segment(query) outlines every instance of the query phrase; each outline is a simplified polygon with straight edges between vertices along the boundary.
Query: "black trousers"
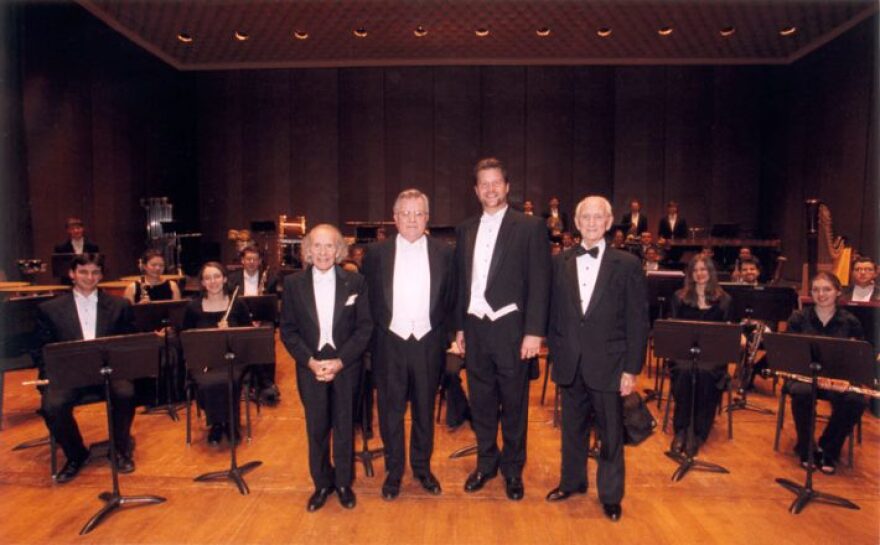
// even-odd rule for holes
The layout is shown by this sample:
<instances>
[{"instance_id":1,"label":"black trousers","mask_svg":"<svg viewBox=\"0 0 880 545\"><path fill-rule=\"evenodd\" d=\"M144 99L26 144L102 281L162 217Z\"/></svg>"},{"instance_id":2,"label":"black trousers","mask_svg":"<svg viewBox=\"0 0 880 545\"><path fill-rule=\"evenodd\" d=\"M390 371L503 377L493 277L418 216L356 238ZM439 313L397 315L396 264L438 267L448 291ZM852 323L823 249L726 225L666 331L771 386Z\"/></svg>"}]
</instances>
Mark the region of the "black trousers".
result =
<instances>
[{"instance_id":1,"label":"black trousers","mask_svg":"<svg viewBox=\"0 0 880 545\"><path fill-rule=\"evenodd\" d=\"M465 421L471 419L470 408L467 397L462 386L462 382L460 374L464 364L463 359L456 355L447 354L445 367L441 376L441 384L445 392L446 402L446 410L445 421L447 426L454 427L461 425Z\"/></svg>"},{"instance_id":2,"label":"black trousers","mask_svg":"<svg viewBox=\"0 0 880 545\"><path fill-rule=\"evenodd\" d=\"M521 328L518 322L522 317L517 313L512 313L493 322L468 315L465 322L466 353L465 358L473 426L477 439L478 453L477 470L491 475L500 468L503 475L508 478L521 476L526 460L526 445L528 406L528 361L520 359ZM497 435L500 422L503 445L500 452L497 443Z\"/></svg>"},{"instance_id":3,"label":"black trousers","mask_svg":"<svg viewBox=\"0 0 880 545\"><path fill-rule=\"evenodd\" d=\"M353 431L353 411L356 389L361 369L361 363L351 364L342 371L329 383L319 382L307 366L296 364L296 370L298 391L305 410L310 473L316 489L320 488L350 486L353 481L354 472ZM318 359L330 359L336 356L326 349L314 357ZM331 448L331 430L333 447L332 451L333 466L330 462Z\"/></svg>"},{"instance_id":4,"label":"black trousers","mask_svg":"<svg viewBox=\"0 0 880 545\"><path fill-rule=\"evenodd\" d=\"M579 369L572 384L561 388L562 410L562 455L560 489L567 492L573 492L588 484L586 467L589 447L589 430L593 417L601 444L598 462L597 479L598 498L602 503L611 504L620 503L623 497L625 477L623 412L622 401L619 391L609 392L591 389L587 386Z\"/></svg>"},{"instance_id":5,"label":"black trousers","mask_svg":"<svg viewBox=\"0 0 880 545\"><path fill-rule=\"evenodd\" d=\"M719 365L713 368L698 367L697 371L694 432L696 437L705 442L711 431L719 403L726 385L727 377L726 365ZM671 372L672 392L675 400L673 424L675 433L687 431L690 421L691 399L692 388L691 381L691 363L686 361L677 361Z\"/></svg>"},{"instance_id":6,"label":"black trousers","mask_svg":"<svg viewBox=\"0 0 880 545\"><path fill-rule=\"evenodd\" d=\"M410 463L415 476L427 475L430 471L430 461L433 450L434 428L434 404L444 363L444 341L434 332L430 332L419 341L412 337L405 340L390 331L379 331L377 345L378 351L373 360L374 379L377 387L380 430L383 441L386 472L389 479L400 480L405 469L405 440L404 419L407 403L411 404Z\"/></svg>"},{"instance_id":7,"label":"black trousers","mask_svg":"<svg viewBox=\"0 0 880 545\"><path fill-rule=\"evenodd\" d=\"M43 391L41 403L42 413L49 430L63 450L67 460L84 461L88 455L88 450L85 445L73 413L75 405L88 398L104 399L104 385L81 388L64 389L49 387ZM130 443L130 431L134 418L136 406L134 385L131 381L117 380L111 382L111 399L113 407L113 421L115 444L117 451L121 453L129 453Z\"/></svg>"},{"instance_id":8,"label":"black trousers","mask_svg":"<svg viewBox=\"0 0 880 545\"><path fill-rule=\"evenodd\" d=\"M830 418L819 440L818 445L824 452L834 460L838 460L843 445L861 416L867 404L865 398L861 394L837 392L819 389L817 398L829 401L832 409ZM801 457L806 458L809 446L808 441L812 440L809 433L810 421L811 403L810 384L794 382L788 385L791 398L791 408L797 432L797 439L796 450Z\"/></svg>"},{"instance_id":9,"label":"black trousers","mask_svg":"<svg viewBox=\"0 0 880 545\"><path fill-rule=\"evenodd\" d=\"M227 424L229 419L228 370L224 368L215 368L206 372L194 371L193 378L198 386L197 393L197 399L199 404L205 412L208 425L221 424ZM240 418L241 378L244 370L237 365L234 371L233 398L234 419L235 427L239 425Z\"/></svg>"}]
</instances>

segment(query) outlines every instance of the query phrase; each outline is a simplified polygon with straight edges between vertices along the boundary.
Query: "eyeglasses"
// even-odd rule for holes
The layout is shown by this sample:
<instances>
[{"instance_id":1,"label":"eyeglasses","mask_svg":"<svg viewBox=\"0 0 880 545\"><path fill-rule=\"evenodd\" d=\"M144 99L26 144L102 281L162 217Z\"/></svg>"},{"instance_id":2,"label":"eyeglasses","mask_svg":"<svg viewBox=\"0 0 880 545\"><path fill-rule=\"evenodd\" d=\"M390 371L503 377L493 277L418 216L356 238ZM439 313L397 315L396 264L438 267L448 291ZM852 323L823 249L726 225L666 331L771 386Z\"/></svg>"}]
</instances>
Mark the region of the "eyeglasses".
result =
<instances>
[{"instance_id":1,"label":"eyeglasses","mask_svg":"<svg viewBox=\"0 0 880 545\"><path fill-rule=\"evenodd\" d=\"M395 214L408 219L414 218L419 219L428 218L428 212L418 211L399 211Z\"/></svg>"}]
</instances>

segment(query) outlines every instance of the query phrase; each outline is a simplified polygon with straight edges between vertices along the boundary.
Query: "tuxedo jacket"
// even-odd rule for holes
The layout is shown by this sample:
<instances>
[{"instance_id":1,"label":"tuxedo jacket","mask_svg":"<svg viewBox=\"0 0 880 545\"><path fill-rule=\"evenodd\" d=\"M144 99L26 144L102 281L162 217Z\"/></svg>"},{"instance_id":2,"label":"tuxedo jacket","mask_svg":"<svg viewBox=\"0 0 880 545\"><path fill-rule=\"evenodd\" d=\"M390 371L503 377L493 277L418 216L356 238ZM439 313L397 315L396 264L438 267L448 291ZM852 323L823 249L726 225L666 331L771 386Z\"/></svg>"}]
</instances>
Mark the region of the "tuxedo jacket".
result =
<instances>
[{"instance_id":1,"label":"tuxedo jacket","mask_svg":"<svg viewBox=\"0 0 880 545\"><path fill-rule=\"evenodd\" d=\"M229 273L227 283L229 293L232 293L236 287L239 287L239 296L244 296L244 269L239 269ZM266 282L260 295L275 294L277 293L278 276L269 270L266 275Z\"/></svg>"},{"instance_id":2,"label":"tuxedo jacket","mask_svg":"<svg viewBox=\"0 0 880 545\"><path fill-rule=\"evenodd\" d=\"M636 233L639 234L643 232L648 231L648 220L646 214L640 212L639 217L637 224L637 229ZM624 228L627 233L631 226L631 213L628 212L621 217L619 224L620 227Z\"/></svg>"},{"instance_id":3,"label":"tuxedo jacket","mask_svg":"<svg viewBox=\"0 0 880 545\"><path fill-rule=\"evenodd\" d=\"M42 345L57 342L83 340L83 334L78 315L75 300L72 292L68 292L42 304L38 308L38 321ZM133 319L133 314L129 302L123 298L107 294L99 290L97 308L96 337L103 337L115 335L134 333L135 329ZM35 359L42 367L42 354L35 354Z\"/></svg>"},{"instance_id":4,"label":"tuxedo jacket","mask_svg":"<svg viewBox=\"0 0 880 545\"><path fill-rule=\"evenodd\" d=\"M373 326L370 313L366 282L360 274L346 271L335 265L336 283L336 294L334 307L332 339L336 349L336 355L342 362L345 370L358 363L370 340ZM319 351L320 329L314 292L312 265L305 270L285 278L282 302L281 339L288 351L294 358L298 366L307 367L310 358Z\"/></svg>"},{"instance_id":5,"label":"tuxedo jacket","mask_svg":"<svg viewBox=\"0 0 880 545\"><path fill-rule=\"evenodd\" d=\"M430 237L426 237L430 282L429 314L432 332L440 332L440 336L445 346L447 332L451 330L451 314L455 304L454 259L454 251L449 245ZM393 291L397 236L372 244L365 253L363 269L367 282L374 327L388 332L393 315Z\"/></svg>"},{"instance_id":6,"label":"tuxedo jacket","mask_svg":"<svg viewBox=\"0 0 880 545\"><path fill-rule=\"evenodd\" d=\"M851 302L854 289L854 285L849 285L844 288L842 292L841 299L842 302L847 303ZM880 286L875 285L871 294L869 301L874 302L880 301Z\"/></svg>"},{"instance_id":7,"label":"tuxedo jacket","mask_svg":"<svg viewBox=\"0 0 880 545\"><path fill-rule=\"evenodd\" d=\"M68 240L63 243L59 244L54 247L54 253L61 254L74 254L74 249L71 241ZM83 253L98 253L99 249L98 245L86 239L83 245Z\"/></svg>"},{"instance_id":8,"label":"tuxedo jacket","mask_svg":"<svg viewBox=\"0 0 880 545\"><path fill-rule=\"evenodd\" d=\"M553 364L551 368L553 381L563 386L573 383L579 363L585 383L592 389L611 392L619 390L621 373L639 374L644 361L649 326L646 282L638 259L630 253L605 246L596 282L586 313L582 313L577 270L576 248L569 249L553 258L550 316L547 341Z\"/></svg>"},{"instance_id":9,"label":"tuxedo jacket","mask_svg":"<svg viewBox=\"0 0 880 545\"><path fill-rule=\"evenodd\" d=\"M485 292L485 298L493 310L498 310L512 303L517 305L521 319L522 333L544 337L546 333L550 278L550 251L545 224L539 219L525 214L508 207L500 227L490 264ZM457 241L455 254L456 276L458 285L455 315L455 330L462 330L471 297L471 288L475 242L480 224L480 215L467 220L456 228Z\"/></svg>"},{"instance_id":10,"label":"tuxedo jacket","mask_svg":"<svg viewBox=\"0 0 880 545\"><path fill-rule=\"evenodd\" d=\"M660 221L658 225L658 236L667 239L673 238L676 239L684 239L689 235L687 223L683 217L679 216L675 224L675 229L670 228L670 223L668 217L664 216Z\"/></svg>"}]
</instances>

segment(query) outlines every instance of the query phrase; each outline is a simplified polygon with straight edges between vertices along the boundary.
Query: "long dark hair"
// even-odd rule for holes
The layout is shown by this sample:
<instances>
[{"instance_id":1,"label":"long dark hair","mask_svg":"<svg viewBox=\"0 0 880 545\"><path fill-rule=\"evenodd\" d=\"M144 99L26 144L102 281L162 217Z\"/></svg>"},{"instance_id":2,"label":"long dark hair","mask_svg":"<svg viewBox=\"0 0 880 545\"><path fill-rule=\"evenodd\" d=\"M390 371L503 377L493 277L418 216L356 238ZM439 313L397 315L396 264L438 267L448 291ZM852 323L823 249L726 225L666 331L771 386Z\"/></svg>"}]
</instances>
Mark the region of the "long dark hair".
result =
<instances>
[{"instance_id":1,"label":"long dark hair","mask_svg":"<svg viewBox=\"0 0 880 545\"><path fill-rule=\"evenodd\" d=\"M678 297L685 303L691 306L698 307L698 298L696 290L696 284L693 279L693 273L698 263L702 262L706 267L709 274L709 279L706 286L705 293L706 303L712 303L717 302L722 296L724 292L719 285L715 266L712 259L702 254L698 254L691 259L686 269L684 283L684 287L677 292Z\"/></svg>"}]
</instances>

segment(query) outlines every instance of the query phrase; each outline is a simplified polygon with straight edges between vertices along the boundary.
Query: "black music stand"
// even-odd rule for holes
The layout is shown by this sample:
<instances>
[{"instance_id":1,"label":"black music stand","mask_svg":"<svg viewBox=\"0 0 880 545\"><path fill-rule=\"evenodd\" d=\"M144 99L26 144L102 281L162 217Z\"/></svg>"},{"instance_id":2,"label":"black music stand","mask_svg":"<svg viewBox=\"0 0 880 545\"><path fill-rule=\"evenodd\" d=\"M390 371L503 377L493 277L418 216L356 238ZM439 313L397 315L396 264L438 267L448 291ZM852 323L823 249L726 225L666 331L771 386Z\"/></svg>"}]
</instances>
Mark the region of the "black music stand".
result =
<instances>
[{"instance_id":1,"label":"black music stand","mask_svg":"<svg viewBox=\"0 0 880 545\"><path fill-rule=\"evenodd\" d=\"M362 450L354 452L354 458L363 463L365 475L369 477L374 477L373 460L384 456L384 447L369 449L369 442L372 432L367 433L371 426L373 405L371 391L373 387L372 380L372 353L364 356L362 363L362 369L356 402L360 405L361 413L361 424Z\"/></svg>"},{"instance_id":2,"label":"black music stand","mask_svg":"<svg viewBox=\"0 0 880 545\"><path fill-rule=\"evenodd\" d=\"M251 315L251 319L258 322L276 324L278 319L278 296L274 294L269 295L247 296L239 296L239 300L243 301L246 305Z\"/></svg>"},{"instance_id":3,"label":"black music stand","mask_svg":"<svg viewBox=\"0 0 880 545\"><path fill-rule=\"evenodd\" d=\"M733 321L754 320L771 323L774 329L779 322L786 320L797 307L798 299L797 293L793 288L786 286L756 286L734 283L722 283L723 288L731 297L731 317ZM748 368L748 363L742 360L741 368L737 374L740 378L737 392L740 397L732 401L727 407L726 411L748 410L762 414L771 415L775 414L773 410L753 405L748 402L748 385L755 369ZM756 327L763 327L760 323Z\"/></svg>"},{"instance_id":4,"label":"black music stand","mask_svg":"<svg viewBox=\"0 0 880 545\"><path fill-rule=\"evenodd\" d=\"M167 330L164 336L163 352L159 364L159 371L156 381L155 405L145 409L144 414L155 414L159 412L164 412L174 421L178 421L177 408L181 403L176 396L180 389L178 369L171 363L177 359L171 355L175 347L172 347ZM177 330L182 329L183 317L188 300L174 300L140 303L132 306L133 317L136 331L148 332L170 328ZM159 405L160 384L164 384L165 396L165 404Z\"/></svg>"},{"instance_id":5,"label":"black music stand","mask_svg":"<svg viewBox=\"0 0 880 545\"><path fill-rule=\"evenodd\" d=\"M814 443L818 381L819 376L835 379L842 379L857 384L873 384L876 378L871 344L863 341L794 334L766 334L765 341L768 353L773 356L771 361L777 370L810 377L811 391L810 435L805 483L800 485L789 479L777 478L776 482L797 496L788 509L793 514L799 514L812 500L858 511L859 506L846 498L818 491L813 488L814 459L815 455Z\"/></svg>"},{"instance_id":6,"label":"black music stand","mask_svg":"<svg viewBox=\"0 0 880 545\"><path fill-rule=\"evenodd\" d=\"M736 360L740 351L740 335L741 329L739 325L713 322L670 320L658 320L654 325L655 353L667 359L690 360L691 384L691 394L690 415L687 436L687 443L683 453L668 451L664 454L680 464L671 477L673 481L679 481L692 469L718 473L730 473L727 469L719 465L695 459L691 453L695 444L694 430L695 416L697 371L702 361L716 362L721 361L727 362Z\"/></svg>"},{"instance_id":7,"label":"black music stand","mask_svg":"<svg viewBox=\"0 0 880 545\"><path fill-rule=\"evenodd\" d=\"M230 429L230 468L226 470L211 472L197 476L194 480L200 482L222 479L228 479L234 482L243 496L250 492L243 476L263 463L259 461L252 461L239 466L236 457L237 442L235 438L235 403L239 402L234 393L235 368L272 360L274 356L274 329L270 327L238 327L234 328L189 330L180 333L186 360L209 369L223 367L227 369L229 423Z\"/></svg>"},{"instance_id":8,"label":"black music stand","mask_svg":"<svg viewBox=\"0 0 880 545\"><path fill-rule=\"evenodd\" d=\"M664 313L675 292L684 285L684 273L680 271L651 271L646 273L646 282L647 286L650 324L652 328L656 320L665 318ZM659 409L662 399L661 374L663 370L658 364L654 378L654 389L644 389L646 403L657 400ZM648 370L650 379L650 364Z\"/></svg>"},{"instance_id":9,"label":"black music stand","mask_svg":"<svg viewBox=\"0 0 880 545\"><path fill-rule=\"evenodd\" d=\"M50 388L54 385L65 388L78 388L97 385L103 383L109 434L109 454L113 487L111 492L103 492L97 497L106 503L81 529L80 536L89 533L107 516L116 510L127 505L148 505L166 502L165 498L153 495L135 496L122 496L119 485L114 432L114 422L110 379L130 380L155 376L157 368L156 361L159 355L160 341L156 335L148 333L107 337L86 341L73 341L48 344L43 349L45 369Z\"/></svg>"}]
</instances>

